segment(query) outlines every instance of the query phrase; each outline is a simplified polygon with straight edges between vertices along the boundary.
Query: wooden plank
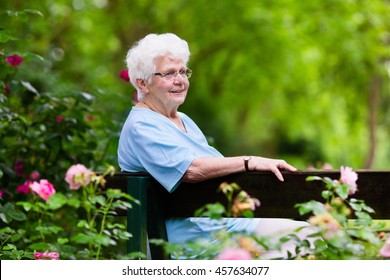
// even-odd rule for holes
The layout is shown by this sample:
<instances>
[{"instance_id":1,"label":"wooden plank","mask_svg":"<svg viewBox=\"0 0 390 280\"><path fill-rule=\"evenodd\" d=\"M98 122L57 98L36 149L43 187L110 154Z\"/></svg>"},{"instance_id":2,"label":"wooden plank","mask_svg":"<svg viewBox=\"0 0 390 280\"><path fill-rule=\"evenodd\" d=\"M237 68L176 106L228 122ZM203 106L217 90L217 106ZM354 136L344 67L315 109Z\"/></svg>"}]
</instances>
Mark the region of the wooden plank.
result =
<instances>
[{"instance_id":1,"label":"wooden plank","mask_svg":"<svg viewBox=\"0 0 390 280\"><path fill-rule=\"evenodd\" d=\"M296 172L282 172L285 179L285 182L279 182L271 172L251 172L234 174L198 183L182 183L173 193L169 193L154 180L151 183L156 190L158 198L162 203L165 214L169 217L185 217L192 216L195 210L208 203L214 203L217 201L225 201L224 196L216 191L221 182L226 182L230 183L235 182L252 196L258 198L261 202L261 207L256 209L255 214L258 217L280 217L301 218L294 207L296 203L306 202L312 199L322 201L320 194L323 189L323 183L318 181L308 182L305 179L309 176L314 176L329 177L333 179L337 179L341 176L339 171L300 171ZM378 219L390 219L390 171L384 170L357 170L358 176L358 190L353 197L364 200L366 204L372 207L376 212L373 216ZM119 188L126 192L127 190L127 176L144 176L148 174L144 173L134 173L118 172L112 177L107 178L107 187L112 188ZM126 215L122 211L121 215Z\"/></svg>"},{"instance_id":2,"label":"wooden plank","mask_svg":"<svg viewBox=\"0 0 390 280\"><path fill-rule=\"evenodd\" d=\"M306 182L307 176L315 176L328 177L333 179L337 179L341 176L339 171L303 171L301 172L282 172L286 181L280 182L271 172L254 172L234 174L194 184L188 183L183 183L174 192L170 194L160 187L159 190L161 200L166 201L164 205L165 215L168 217L187 217L193 215L194 211L207 203L213 203L226 200L221 193L216 192L218 187L222 182L236 183L253 197L259 198L261 206L255 210L255 217L278 217L299 219L302 218L294 206L298 203L314 200L322 201L321 192L325 188L321 181ZM390 171L380 171L362 170L358 172L358 190L353 197L365 200L366 204L372 207L376 212L373 217L379 219L390 219Z\"/></svg>"}]
</instances>

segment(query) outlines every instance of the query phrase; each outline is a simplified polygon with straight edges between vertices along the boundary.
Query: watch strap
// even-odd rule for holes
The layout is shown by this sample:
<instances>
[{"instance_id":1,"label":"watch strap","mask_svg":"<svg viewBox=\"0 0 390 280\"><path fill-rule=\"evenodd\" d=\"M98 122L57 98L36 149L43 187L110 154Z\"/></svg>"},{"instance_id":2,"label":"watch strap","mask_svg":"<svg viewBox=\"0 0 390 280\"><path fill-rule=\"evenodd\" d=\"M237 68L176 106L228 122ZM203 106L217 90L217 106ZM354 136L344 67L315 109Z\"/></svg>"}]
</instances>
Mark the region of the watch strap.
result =
<instances>
[{"instance_id":1,"label":"watch strap","mask_svg":"<svg viewBox=\"0 0 390 280\"><path fill-rule=\"evenodd\" d=\"M244 166L246 171L249 172L250 171L249 168L249 161L251 158L252 157L248 156L244 158Z\"/></svg>"}]
</instances>

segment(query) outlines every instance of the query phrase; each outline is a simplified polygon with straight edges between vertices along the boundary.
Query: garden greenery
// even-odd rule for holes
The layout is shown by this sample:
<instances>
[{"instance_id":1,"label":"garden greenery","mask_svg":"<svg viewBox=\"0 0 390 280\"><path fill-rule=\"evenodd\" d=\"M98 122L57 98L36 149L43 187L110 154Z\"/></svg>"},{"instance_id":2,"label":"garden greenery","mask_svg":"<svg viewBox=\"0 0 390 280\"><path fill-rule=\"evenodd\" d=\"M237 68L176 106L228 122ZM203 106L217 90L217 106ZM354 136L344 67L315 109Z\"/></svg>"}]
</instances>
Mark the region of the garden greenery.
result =
<instances>
[{"instance_id":1,"label":"garden greenery","mask_svg":"<svg viewBox=\"0 0 390 280\"><path fill-rule=\"evenodd\" d=\"M213 242L201 239L182 244L174 244L158 240L152 240L155 244L163 246L166 252L176 259L262 259L267 251L276 251L281 250L283 244L291 241L296 244L294 251L287 252L287 259L307 259L328 260L335 259L339 260L346 259L350 260L357 259L383 259L390 258L390 235L384 231L385 224L374 221L370 215L375 211L363 201L356 198L351 197L358 189L357 182L357 173L349 167L341 167L339 180L333 180L327 177L321 177L311 176L307 178L308 181L319 180L323 182L325 186L322 195L324 202L312 201L297 204L296 207L301 215L309 215L308 223L315 228L315 232L304 238L299 238L298 234L303 228L298 228L297 230L275 240L272 236L258 236L241 232L237 233L219 232L212 235ZM208 204L198 210L196 215L219 219L223 217L237 217L239 212L246 217L254 216L249 213L261 204L257 199L252 198L235 183L222 183L218 190L226 194L228 209L220 203Z\"/></svg>"},{"instance_id":2,"label":"garden greenery","mask_svg":"<svg viewBox=\"0 0 390 280\"><path fill-rule=\"evenodd\" d=\"M131 210L131 205L138 201L118 189L104 189L105 177L113 173L114 169L105 165L107 146L102 146L94 129L95 113L92 106L96 97L62 81L52 70L53 62L40 55L13 48L15 41L20 40L16 31L0 28L0 209L0 259L123 259L146 257L127 253L125 243L132 235L126 231L125 221L115 216L118 209ZM296 251L289 254L289 258L310 259L375 259L390 258L390 240L387 233L382 231L383 225L374 221L370 215L374 210L360 200L349 196L356 191L356 175L349 167L341 170L342 177L338 180L310 176L309 180L322 180L326 186L322 194L325 202L311 201L296 205L300 214L312 216L307 221L318 230L312 237L317 239L313 247L307 240L299 240L294 233L283 237L276 242L270 238L238 233L219 232L214 236L217 242L211 243L201 240L182 245L169 243L159 240L152 241L163 246L167 252L177 259L261 259L263 251L280 249L282 244L291 240L297 242ZM227 209L221 204L207 204L195 214L219 220L223 216L238 216L251 217L254 207L259 207L260 201L250 196L233 183L225 183L219 187L229 200ZM30 17L43 17L41 12L34 10L8 11L1 15L26 23ZM206 87L201 73L199 73L198 88ZM275 67L274 76L285 75L279 67ZM228 120L238 115L242 112L238 108L235 114L229 112ZM302 107L307 108L307 98L297 104ZM222 62L227 55L217 49ZM253 131L253 123L247 122L245 127ZM236 81L228 75L221 75L228 81ZM104 165L104 170L97 173L91 170L101 169ZM301 97L301 90L294 89L296 93ZM121 76L125 81L128 77L121 72ZM210 73L205 70L205 76L210 77ZM225 141L233 144L241 141ZM246 100L235 94L242 102ZM233 85L229 90L236 91ZM276 48L270 47L273 53Z\"/></svg>"},{"instance_id":3,"label":"garden greenery","mask_svg":"<svg viewBox=\"0 0 390 280\"><path fill-rule=\"evenodd\" d=\"M50 69L52 62L39 55L14 49L11 43L19 39L16 30L0 29L0 131L0 259L110 259L133 258L126 251L126 242L132 235L126 231L125 221L115 216L117 209L127 209L131 207L130 202L137 203L133 198L117 189L104 189L105 178L114 172L114 168L105 164L105 148L101 146L93 127L95 113L92 108L95 97L60 81ZM18 21L25 22L33 16L43 17L39 11L31 10L12 11L2 14ZM79 161L99 171L98 175L79 163ZM44 77L30 74L45 73ZM65 173L68 186L64 182Z\"/></svg>"},{"instance_id":4,"label":"garden greenery","mask_svg":"<svg viewBox=\"0 0 390 280\"><path fill-rule=\"evenodd\" d=\"M116 169L109 167L103 174L98 175L88 169L84 165L78 164L70 167L67 172L66 179L69 185L69 191L64 193L56 191L54 187L48 180L32 181L28 183L31 192L27 192L25 200L0 203L0 219L7 226L0 228L0 259L59 259L124 259L144 257L137 254L126 254L126 241L132 236L127 231L124 220L118 220L117 210L131 210L131 203L139 203L134 198L118 189L104 189L106 176L112 176Z\"/></svg>"}]
</instances>

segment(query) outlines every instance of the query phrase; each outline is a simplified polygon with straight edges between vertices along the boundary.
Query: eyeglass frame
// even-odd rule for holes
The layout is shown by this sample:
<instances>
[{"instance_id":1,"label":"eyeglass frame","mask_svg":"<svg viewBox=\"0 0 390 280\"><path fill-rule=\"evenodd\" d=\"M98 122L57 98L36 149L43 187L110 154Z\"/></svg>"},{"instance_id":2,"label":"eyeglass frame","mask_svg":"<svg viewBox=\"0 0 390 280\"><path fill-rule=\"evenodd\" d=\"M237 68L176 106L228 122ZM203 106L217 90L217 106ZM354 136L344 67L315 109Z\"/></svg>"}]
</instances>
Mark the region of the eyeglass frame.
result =
<instances>
[{"instance_id":1,"label":"eyeglass frame","mask_svg":"<svg viewBox=\"0 0 390 280\"><path fill-rule=\"evenodd\" d=\"M185 69L187 70L182 70L174 72L172 71L167 72L163 73L159 72L153 73L153 76L160 76L166 80L169 81L174 79L178 76L176 75L180 75L181 78L184 78L189 79L192 75L192 70L190 69ZM168 75L173 75L170 77L168 77Z\"/></svg>"}]
</instances>

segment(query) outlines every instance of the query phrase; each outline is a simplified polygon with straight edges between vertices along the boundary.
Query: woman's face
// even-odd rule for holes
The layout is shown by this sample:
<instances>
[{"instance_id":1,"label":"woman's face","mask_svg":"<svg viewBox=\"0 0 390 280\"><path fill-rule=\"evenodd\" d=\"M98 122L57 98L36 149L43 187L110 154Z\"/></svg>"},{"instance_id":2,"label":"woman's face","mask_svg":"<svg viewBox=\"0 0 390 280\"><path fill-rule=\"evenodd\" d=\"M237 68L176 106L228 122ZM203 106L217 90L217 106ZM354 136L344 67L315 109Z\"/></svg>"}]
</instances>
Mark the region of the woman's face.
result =
<instances>
[{"instance_id":1,"label":"woman's face","mask_svg":"<svg viewBox=\"0 0 390 280\"><path fill-rule=\"evenodd\" d=\"M186 66L181 59L176 59L169 56L165 56L156 58L156 73L174 73L178 75L170 80L160 75L155 75L152 77L152 81L148 86L149 92L146 97L148 101L152 101L155 106L162 107L168 110L176 110L180 105L184 103L187 93L189 86L189 82L188 78L177 73L180 71L184 71L187 69Z\"/></svg>"}]
</instances>

